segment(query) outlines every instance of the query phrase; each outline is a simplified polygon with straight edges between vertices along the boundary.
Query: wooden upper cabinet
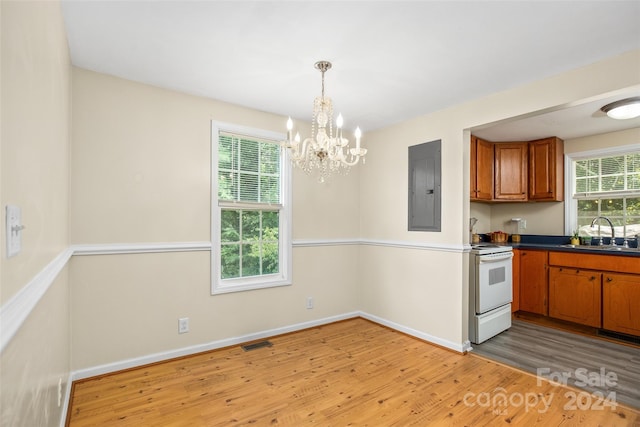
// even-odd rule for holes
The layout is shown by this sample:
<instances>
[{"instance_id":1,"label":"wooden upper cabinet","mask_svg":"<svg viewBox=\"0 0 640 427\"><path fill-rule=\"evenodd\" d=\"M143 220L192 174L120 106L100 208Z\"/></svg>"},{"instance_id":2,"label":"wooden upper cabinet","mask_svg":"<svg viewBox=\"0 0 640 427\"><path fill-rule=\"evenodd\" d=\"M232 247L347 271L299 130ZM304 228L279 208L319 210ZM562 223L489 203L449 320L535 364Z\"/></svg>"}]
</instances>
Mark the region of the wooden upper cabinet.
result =
<instances>
[{"instance_id":1,"label":"wooden upper cabinet","mask_svg":"<svg viewBox=\"0 0 640 427\"><path fill-rule=\"evenodd\" d=\"M494 143L495 163L495 179L494 200L509 201L527 201L528 169L528 145L525 143L518 142L516 143Z\"/></svg>"},{"instance_id":2,"label":"wooden upper cabinet","mask_svg":"<svg viewBox=\"0 0 640 427\"><path fill-rule=\"evenodd\" d=\"M594 327L601 328L601 289L602 273L595 271L583 270L561 267L549 267L549 316L555 318Z\"/></svg>"},{"instance_id":3,"label":"wooden upper cabinet","mask_svg":"<svg viewBox=\"0 0 640 427\"><path fill-rule=\"evenodd\" d=\"M470 196L471 200L492 200L493 196L494 145L493 143L471 135L471 150L470 164L471 168L470 177L471 181L470 190Z\"/></svg>"},{"instance_id":4,"label":"wooden upper cabinet","mask_svg":"<svg viewBox=\"0 0 640 427\"><path fill-rule=\"evenodd\" d=\"M470 197L471 201L508 202L541 201L564 201L564 145L563 140L556 137L552 137L528 142L491 142L471 135L470 162Z\"/></svg>"},{"instance_id":5,"label":"wooden upper cabinet","mask_svg":"<svg viewBox=\"0 0 640 427\"><path fill-rule=\"evenodd\" d=\"M529 200L534 201L562 201L564 197L564 168L563 157L564 151L563 140L554 137L528 142L529 153L528 160L529 169L528 196Z\"/></svg>"}]
</instances>

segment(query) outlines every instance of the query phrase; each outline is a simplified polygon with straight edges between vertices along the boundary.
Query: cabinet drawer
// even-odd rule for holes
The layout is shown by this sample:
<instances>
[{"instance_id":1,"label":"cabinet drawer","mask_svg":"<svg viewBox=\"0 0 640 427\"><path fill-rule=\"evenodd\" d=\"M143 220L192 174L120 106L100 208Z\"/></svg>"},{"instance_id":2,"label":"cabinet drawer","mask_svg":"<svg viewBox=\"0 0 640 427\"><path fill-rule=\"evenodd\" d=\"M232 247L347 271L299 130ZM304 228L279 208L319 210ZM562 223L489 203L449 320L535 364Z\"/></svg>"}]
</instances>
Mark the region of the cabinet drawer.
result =
<instances>
[{"instance_id":1,"label":"cabinet drawer","mask_svg":"<svg viewBox=\"0 0 640 427\"><path fill-rule=\"evenodd\" d=\"M610 255L590 254L577 254L574 252L557 252L549 251L549 265L595 270L617 272L623 273L640 274L640 257Z\"/></svg>"}]
</instances>

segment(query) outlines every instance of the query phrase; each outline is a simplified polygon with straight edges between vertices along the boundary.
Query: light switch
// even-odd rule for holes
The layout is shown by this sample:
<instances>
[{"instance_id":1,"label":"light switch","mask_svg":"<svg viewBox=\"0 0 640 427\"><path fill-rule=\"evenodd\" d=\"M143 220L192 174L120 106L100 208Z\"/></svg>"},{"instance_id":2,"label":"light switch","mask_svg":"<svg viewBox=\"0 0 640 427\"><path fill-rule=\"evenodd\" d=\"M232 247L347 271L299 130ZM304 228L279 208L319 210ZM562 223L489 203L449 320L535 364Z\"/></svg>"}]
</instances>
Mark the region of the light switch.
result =
<instances>
[{"instance_id":1,"label":"light switch","mask_svg":"<svg viewBox=\"0 0 640 427\"><path fill-rule=\"evenodd\" d=\"M6 205L6 231L7 253L7 258L17 255L21 249L21 241L22 231L25 227L21 223L21 208L17 206Z\"/></svg>"}]
</instances>

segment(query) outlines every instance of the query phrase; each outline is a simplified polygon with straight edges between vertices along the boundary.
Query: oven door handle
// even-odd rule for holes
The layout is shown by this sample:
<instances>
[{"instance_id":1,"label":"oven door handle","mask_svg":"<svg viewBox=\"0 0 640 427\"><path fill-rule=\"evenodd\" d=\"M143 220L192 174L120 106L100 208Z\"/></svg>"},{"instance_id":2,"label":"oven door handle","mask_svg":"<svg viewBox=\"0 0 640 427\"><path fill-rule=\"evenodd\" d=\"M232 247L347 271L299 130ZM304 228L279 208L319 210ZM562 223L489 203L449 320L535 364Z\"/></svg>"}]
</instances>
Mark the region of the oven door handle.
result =
<instances>
[{"instance_id":1,"label":"oven door handle","mask_svg":"<svg viewBox=\"0 0 640 427\"><path fill-rule=\"evenodd\" d=\"M514 253L510 252L508 253L502 254L499 256L482 256L482 255L478 257L480 263L491 263L503 261L507 259L513 258L513 254Z\"/></svg>"}]
</instances>

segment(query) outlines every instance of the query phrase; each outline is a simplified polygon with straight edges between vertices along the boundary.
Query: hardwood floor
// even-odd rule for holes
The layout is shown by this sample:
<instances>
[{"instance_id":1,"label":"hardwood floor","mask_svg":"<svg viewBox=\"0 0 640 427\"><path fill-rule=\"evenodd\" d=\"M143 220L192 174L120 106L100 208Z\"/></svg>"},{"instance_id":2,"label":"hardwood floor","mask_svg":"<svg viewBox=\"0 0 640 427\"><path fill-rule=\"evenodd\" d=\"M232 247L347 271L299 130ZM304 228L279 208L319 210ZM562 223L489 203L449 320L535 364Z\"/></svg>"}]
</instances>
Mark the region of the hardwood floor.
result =
<instances>
[{"instance_id":1,"label":"hardwood floor","mask_svg":"<svg viewBox=\"0 0 640 427\"><path fill-rule=\"evenodd\" d=\"M572 376L566 379L569 384L591 392L599 392L606 396L613 391L617 401L640 409L640 348L630 345L626 345L544 326L529 322L514 319L510 329L479 345L473 346L475 353L520 369L536 374L538 368L548 368L549 372L561 373ZM601 369L605 372L615 374L615 381L610 374L611 381L599 381ZM582 381L583 374L594 375L594 381Z\"/></svg>"},{"instance_id":2,"label":"hardwood floor","mask_svg":"<svg viewBox=\"0 0 640 427\"><path fill-rule=\"evenodd\" d=\"M74 427L93 425L144 426L203 426L282 425L359 426L494 425L498 424L555 426L579 424L615 426L640 426L640 411L618 405L615 409L587 407L585 400L572 402L565 394L576 390L555 385L518 370L481 358L449 351L362 319L354 319L271 338L272 346L245 352L238 346L204 353L74 383L68 424Z\"/></svg>"}]
</instances>

